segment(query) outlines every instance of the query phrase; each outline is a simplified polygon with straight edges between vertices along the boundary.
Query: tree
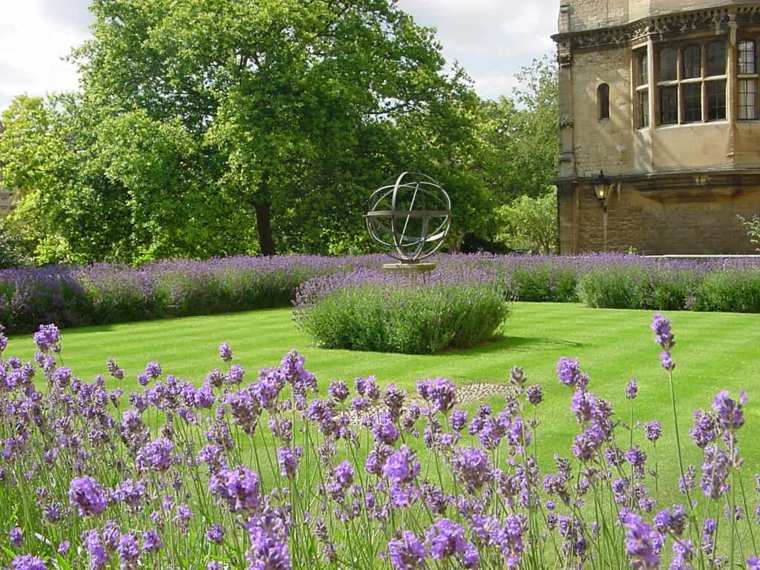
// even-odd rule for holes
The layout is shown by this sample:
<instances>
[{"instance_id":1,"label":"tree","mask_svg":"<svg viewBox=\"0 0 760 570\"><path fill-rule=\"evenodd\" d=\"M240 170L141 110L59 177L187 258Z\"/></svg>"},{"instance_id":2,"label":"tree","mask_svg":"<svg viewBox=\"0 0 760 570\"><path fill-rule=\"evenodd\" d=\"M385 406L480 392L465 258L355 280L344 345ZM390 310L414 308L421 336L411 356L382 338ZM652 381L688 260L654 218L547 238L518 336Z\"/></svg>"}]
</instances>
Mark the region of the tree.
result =
<instances>
[{"instance_id":1,"label":"tree","mask_svg":"<svg viewBox=\"0 0 760 570\"><path fill-rule=\"evenodd\" d=\"M507 203L519 195L541 196L553 185L557 169L559 154L559 134L558 115L559 95L556 65L547 57L535 61L518 75L520 85L511 98L502 97L497 101L483 101L479 119L481 138L481 150L478 154L478 168L486 183L495 192L501 203Z\"/></svg>"},{"instance_id":2,"label":"tree","mask_svg":"<svg viewBox=\"0 0 760 570\"><path fill-rule=\"evenodd\" d=\"M116 117L137 110L144 112L144 119L181 128L193 139L198 150L194 168L200 178L214 180L209 188L255 215L260 251L267 256L277 251L273 227L296 187L309 193L350 194L336 203L352 203L356 188L344 182L357 172L350 164L373 135L373 124L393 125L412 114L423 113L460 90L462 77L448 78L443 71L445 62L432 30L419 26L391 0L94 0L94 38L76 53L83 72L84 95L88 103ZM348 165L347 171L328 169Z\"/></svg>"},{"instance_id":3,"label":"tree","mask_svg":"<svg viewBox=\"0 0 760 570\"><path fill-rule=\"evenodd\" d=\"M739 215L739 219L744 227L751 242L757 249L757 251L760 251L760 216L754 216L751 218L745 218Z\"/></svg>"},{"instance_id":4,"label":"tree","mask_svg":"<svg viewBox=\"0 0 760 570\"><path fill-rule=\"evenodd\" d=\"M498 212L502 229L499 236L500 240L505 243L513 250L545 254L555 252L558 239L557 206L556 196L555 192L548 192L542 196L532 197L524 195L517 198L509 204L501 207Z\"/></svg>"}]
</instances>

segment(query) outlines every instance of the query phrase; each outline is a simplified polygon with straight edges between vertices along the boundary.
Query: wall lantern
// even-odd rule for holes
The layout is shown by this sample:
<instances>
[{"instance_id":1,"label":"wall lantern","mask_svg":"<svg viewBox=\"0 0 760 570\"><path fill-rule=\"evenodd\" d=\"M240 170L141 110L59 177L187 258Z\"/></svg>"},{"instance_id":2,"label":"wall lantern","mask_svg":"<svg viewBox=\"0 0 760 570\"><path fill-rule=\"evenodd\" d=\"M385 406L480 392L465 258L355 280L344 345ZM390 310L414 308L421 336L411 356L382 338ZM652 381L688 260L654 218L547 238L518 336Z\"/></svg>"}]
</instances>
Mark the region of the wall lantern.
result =
<instances>
[{"instance_id":1,"label":"wall lantern","mask_svg":"<svg viewBox=\"0 0 760 570\"><path fill-rule=\"evenodd\" d=\"M593 189L596 197L605 212L607 211L608 201L614 187L613 181L601 170L599 174L593 180Z\"/></svg>"},{"instance_id":2,"label":"wall lantern","mask_svg":"<svg viewBox=\"0 0 760 570\"><path fill-rule=\"evenodd\" d=\"M602 169L599 174L593 179L592 184L595 196L599 202L603 210L603 237L604 251L608 251L608 205L610 197L616 185L605 173Z\"/></svg>"}]
</instances>

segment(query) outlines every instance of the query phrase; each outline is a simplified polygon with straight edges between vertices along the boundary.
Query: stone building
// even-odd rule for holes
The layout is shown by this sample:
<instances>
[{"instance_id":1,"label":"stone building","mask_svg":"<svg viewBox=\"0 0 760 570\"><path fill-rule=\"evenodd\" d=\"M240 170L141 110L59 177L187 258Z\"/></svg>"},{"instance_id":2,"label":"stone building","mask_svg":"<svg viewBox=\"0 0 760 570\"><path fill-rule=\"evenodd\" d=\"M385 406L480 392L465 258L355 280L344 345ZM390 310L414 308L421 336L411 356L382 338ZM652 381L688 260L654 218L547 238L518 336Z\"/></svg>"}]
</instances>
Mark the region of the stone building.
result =
<instances>
[{"instance_id":1,"label":"stone building","mask_svg":"<svg viewBox=\"0 0 760 570\"><path fill-rule=\"evenodd\" d=\"M555 37L559 52L561 151L558 181L560 249L563 254L605 250L634 251L647 254L732 254L754 252L739 218L760 214L760 9L760 1L710 0L560 0L559 32ZM602 169L611 182L605 205L594 192L594 182Z\"/></svg>"}]
</instances>

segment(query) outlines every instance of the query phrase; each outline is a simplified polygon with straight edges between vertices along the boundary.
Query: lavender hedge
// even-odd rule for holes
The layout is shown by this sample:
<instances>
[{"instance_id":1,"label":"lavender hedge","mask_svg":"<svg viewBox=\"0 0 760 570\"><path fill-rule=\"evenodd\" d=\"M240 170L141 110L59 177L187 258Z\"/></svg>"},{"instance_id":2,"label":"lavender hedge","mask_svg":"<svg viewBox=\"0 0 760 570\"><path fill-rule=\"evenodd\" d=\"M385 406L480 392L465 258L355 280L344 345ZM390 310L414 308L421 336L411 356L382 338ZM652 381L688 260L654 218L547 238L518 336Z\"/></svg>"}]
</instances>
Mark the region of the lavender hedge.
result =
<instances>
[{"instance_id":1,"label":"lavender hedge","mask_svg":"<svg viewBox=\"0 0 760 570\"><path fill-rule=\"evenodd\" d=\"M456 385L443 377L420 381L413 396L391 385L381 389L373 378L357 378L353 392L345 382L320 383L295 351L250 382L225 343L219 349L225 369L211 371L200 388L164 372L158 362L148 363L134 386L115 362L107 363L111 381L78 379L60 360L61 338L55 325L43 326L34 336L39 350L35 364L0 356L0 566L15 570L172 568L278 570L294 568L413 569L461 568L542 570L546 568L653 569L760 568L760 475L749 474L738 449L744 433L746 394L717 393L708 409L695 411L690 437L704 458L700 469L684 463L682 453L687 437L678 431L674 339L669 320L656 314L652 326L670 391L672 415L642 424L633 421L638 388L634 380L625 389L631 412L618 416L610 403L591 393L591 380L575 359L562 358L557 365L557 380L569 389L570 410L577 420L578 430L570 449L555 449L555 466L544 470L539 463L543 390L516 367L509 374L510 390L500 410L482 406L473 413L458 406ZM674 481L661 473L656 446L664 430L673 430L677 445L664 451L679 467ZM0 351L8 341L0 336Z\"/></svg>"},{"instance_id":2,"label":"lavender hedge","mask_svg":"<svg viewBox=\"0 0 760 570\"><path fill-rule=\"evenodd\" d=\"M169 317L288 306L295 300L297 289L313 278L331 275L341 276L359 269L378 269L386 259L381 256L342 257L283 256L272 258L238 257L205 261L175 261L155 263L138 268L104 264L87 267L65 266L0 270L0 320L11 332L30 331L41 323L54 321L63 326L111 323ZM592 306L612 307L760 312L760 261L695 262L658 260L622 255L598 255L567 257L536 256L442 255L437 258L439 265L437 275L499 273L505 288L517 299L526 301L585 302Z\"/></svg>"}]
</instances>

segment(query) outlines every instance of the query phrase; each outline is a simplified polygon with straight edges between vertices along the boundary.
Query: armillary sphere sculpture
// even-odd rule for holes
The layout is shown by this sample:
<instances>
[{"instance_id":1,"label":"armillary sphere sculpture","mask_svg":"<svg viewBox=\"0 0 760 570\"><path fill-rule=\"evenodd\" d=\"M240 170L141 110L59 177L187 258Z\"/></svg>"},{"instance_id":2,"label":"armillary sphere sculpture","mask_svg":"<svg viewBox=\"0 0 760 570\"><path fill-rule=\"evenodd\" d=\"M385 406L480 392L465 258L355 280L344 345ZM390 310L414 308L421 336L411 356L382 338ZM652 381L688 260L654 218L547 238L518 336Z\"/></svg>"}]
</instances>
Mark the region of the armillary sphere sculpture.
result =
<instances>
[{"instance_id":1,"label":"armillary sphere sculpture","mask_svg":"<svg viewBox=\"0 0 760 570\"><path fill-rule=\"evenodd\" d=\"M393 183L382 186L371 195L369 202L369 210L365 217L368 230L372 238L387 249L387 254L401 263L386 268L416 268L423 271L433 269L435 264L420 264L423 260L435 254L443 244L451 225L451 202L448 194L435 180L423 174L404 172Z\"/></svg>"}]
</instances>

